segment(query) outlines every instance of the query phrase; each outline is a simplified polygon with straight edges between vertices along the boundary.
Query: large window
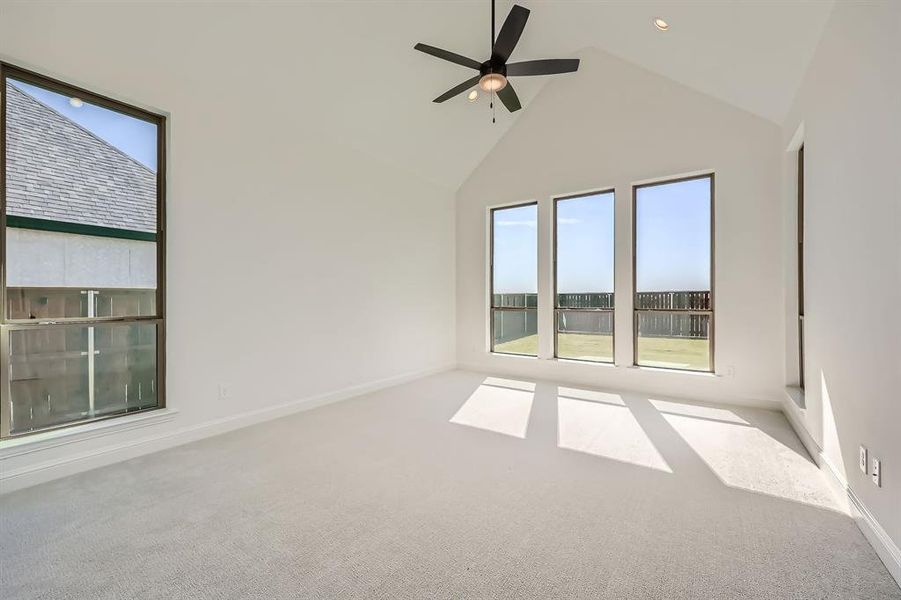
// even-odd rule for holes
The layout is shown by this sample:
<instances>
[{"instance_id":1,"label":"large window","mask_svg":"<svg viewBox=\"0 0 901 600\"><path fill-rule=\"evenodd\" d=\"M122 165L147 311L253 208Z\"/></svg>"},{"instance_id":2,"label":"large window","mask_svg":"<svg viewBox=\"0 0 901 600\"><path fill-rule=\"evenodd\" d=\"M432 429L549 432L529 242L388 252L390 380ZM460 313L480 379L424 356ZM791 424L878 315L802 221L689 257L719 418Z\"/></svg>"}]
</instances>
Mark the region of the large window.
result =
<instances>
[{"instance_id":1,"label":"large window","mask_svg":"<svg viewBox=\"0 0 901 600\"><path fill-rule=\"evenodd\" d=\"M639 365L698 371L713 371L713 225L714 181L713 174L699 177L636 186L633 190L634 236L634 362Z\"/></svg>"},{"instance_id":2,"label":"large window","mask_svg":"<svg viewBox=\"0 0 901 600\"><path fill-rule=\"evenodd\" d=\"M614 318L614 192L612 191L555 199L555 355L561 358L601 362L613 362Z\"/></svg>"},{"instance_id":3,"label":"large window","mask_svg":"<svg viewBox=\"0 0 901 600\"><path fill-rule=\"evenodd\" d=\"M16 436L86 421L162 407L164 371L164 118L69 85L0 63L2 106L0 114L0 269L0 438Z\"/></svg>"},{"instance_id":4,"label":"large window","mask_svg":"<svg viewBox=\"0 0 901 600\"><path fill-rule=\"evenodd\" d=\"M537 317L537 203L493 209L491 213L491 303L490 315L491 327L491 348L493 352L537 356L538 350Z\"/></svg>"}]
</instances>

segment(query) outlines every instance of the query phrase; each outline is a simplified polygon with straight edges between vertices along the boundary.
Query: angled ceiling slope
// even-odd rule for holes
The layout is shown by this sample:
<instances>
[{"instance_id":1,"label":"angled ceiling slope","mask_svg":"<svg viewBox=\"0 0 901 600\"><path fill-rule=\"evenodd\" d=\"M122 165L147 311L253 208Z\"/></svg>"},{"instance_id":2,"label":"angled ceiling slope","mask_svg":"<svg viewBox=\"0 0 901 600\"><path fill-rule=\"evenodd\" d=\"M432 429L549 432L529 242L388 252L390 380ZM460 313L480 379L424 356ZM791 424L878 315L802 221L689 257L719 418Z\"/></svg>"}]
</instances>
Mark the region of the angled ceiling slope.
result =
<instances>
[{"instance_id":1,"label":"angled ceiling slope","mask_svg":"<svg viewBox=\"0 0 901 600\"><path fill-rule=\"evenodd\" d=\"M542 28L526 41L530 52L536 47L558 53L586 47L598 48L776 123L784 119L818 43L834 3L829 0L818 2L787 0L776 2L741 0L726 2L697 1L652 1L643 2L555 2L543 17ZM660 16L671 25L666 32L660 32L652 25L652 18Z\"/></svg>"},{"instance_id":2,"label":"angled ceiling slope","mask_svg":"<svg viewBox=\"0 0 901 600\"><path fill-rule=\"evenodd\" d=\"M465 94L441 105L430 101L448 88L447 82L466 79L465 69L412 50L419 40L471 57L488 53L490 1L352 2L173 3L155 0L118 3L22 2L0 6L0 36L3 56L121 97L161 108L180 118L214 118L209 109L226 104L228 114L258 114L263 98L267 114L278 115L279 130L327 137L448 189L457 189L551 78L523 77L515 85L524 109L513 115L498 110L494 126L484 96L469 104ZM733 0L729 2L689 1L608 1L602 2L517 0L532 11L529 22L512 58L519 61L553 57L574 57L584 48L598 48L777 123L784 117L830 13L833 2ZM672 25L665 34L656 30L650 21L659 15ZM498 0L498 21L507 15L514 2Z\"/></svg>"}]
</instances>

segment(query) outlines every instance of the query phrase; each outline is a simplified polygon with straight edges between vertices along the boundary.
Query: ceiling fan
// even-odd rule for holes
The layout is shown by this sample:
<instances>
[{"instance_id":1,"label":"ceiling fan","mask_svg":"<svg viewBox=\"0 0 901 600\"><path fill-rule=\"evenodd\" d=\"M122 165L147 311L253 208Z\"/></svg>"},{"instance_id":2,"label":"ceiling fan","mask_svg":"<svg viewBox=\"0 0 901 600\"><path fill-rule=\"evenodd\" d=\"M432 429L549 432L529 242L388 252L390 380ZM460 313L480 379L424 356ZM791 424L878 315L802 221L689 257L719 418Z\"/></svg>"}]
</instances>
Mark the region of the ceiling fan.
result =
<instances>
[{"instance_id":1,"label":"ceiling fan","mask_svg":"<svg viewBox=\"0 0 901 600\"><path fill-rule=\"evenodd\" d=\"M499 33L495 39L495 0L491 0L491 54L489 59L481 63L477 61L443 49L420 43L415 44L414 49L448 61L479 71L479 74L461 83L434 99L434 103L441 103L457 95L478 84L484 92L496 94L510 113L521 109L521 104L508 78L512 76L529 76L558 74L577 71L580 59L546 59L506 64L510 57L524 30L530 11L519 5L514 5L501 28Z\"/></svg>"}]
</instances>

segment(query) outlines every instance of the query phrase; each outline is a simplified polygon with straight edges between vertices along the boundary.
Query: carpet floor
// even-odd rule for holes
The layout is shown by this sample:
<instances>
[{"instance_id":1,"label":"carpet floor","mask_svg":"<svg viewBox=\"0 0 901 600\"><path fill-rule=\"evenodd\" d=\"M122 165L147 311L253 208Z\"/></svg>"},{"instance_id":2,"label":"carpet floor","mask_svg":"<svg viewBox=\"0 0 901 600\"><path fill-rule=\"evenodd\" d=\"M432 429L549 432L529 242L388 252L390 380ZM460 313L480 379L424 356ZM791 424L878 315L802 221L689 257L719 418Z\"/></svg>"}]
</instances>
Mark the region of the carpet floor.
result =
<instances>
[{"instance_id":1,"label":"carpet floor","mask_svg":"<svg viewBox=\"0 0 901 600\"><path fill-rule=\"evenodd\" d=\"M901 599L901 591L829 487L780 413L713 406L635 394L617 394L454 371L16 492L0 498L0 594L4 598L567 598L666 599L773 598Z\"/></svg>"}]
</instances>

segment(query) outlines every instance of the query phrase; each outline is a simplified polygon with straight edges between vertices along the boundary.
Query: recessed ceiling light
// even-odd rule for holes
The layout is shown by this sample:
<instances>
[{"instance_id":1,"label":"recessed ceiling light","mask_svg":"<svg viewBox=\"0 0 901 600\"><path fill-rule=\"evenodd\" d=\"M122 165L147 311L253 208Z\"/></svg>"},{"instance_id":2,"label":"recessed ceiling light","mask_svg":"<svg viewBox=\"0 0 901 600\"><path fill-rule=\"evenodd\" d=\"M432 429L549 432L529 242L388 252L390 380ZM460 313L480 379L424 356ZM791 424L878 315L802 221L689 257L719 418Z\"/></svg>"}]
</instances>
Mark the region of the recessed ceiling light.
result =
<instances>
[{"instance_id":1,"label":"recessed ceiling light","mask_svg":"<svg viewBox=\"0 0 901 600\"><path fill-rule=\"evenodd\" d=\"M667 31L669 28L669 24L663 19L659 17L653 19L653 23L656 28L661 31Z\"/></svg>"},{"instance_id":2,"label":"recessed ceiling light","mask_svg":"<svg viewBox=\"0 0 901 600\"><path fill-rule=\"evenodd\" d=\"M468 94L468 98L469 102L473 102L477 100L478 96L478 91L474 89Z\"/></svg>"},{"instance_id":3,"label":"recessed ceiling light","mask_svg":"<svg viewBox=\"0 0 901 600\"><path fill-rule=\"evenodd\" d=\"M69 103L72 107L77 108L79 108L83 106L83 102L80 98L76 97L72 97L69 99Z\"/></svg>"}]
</instances>

